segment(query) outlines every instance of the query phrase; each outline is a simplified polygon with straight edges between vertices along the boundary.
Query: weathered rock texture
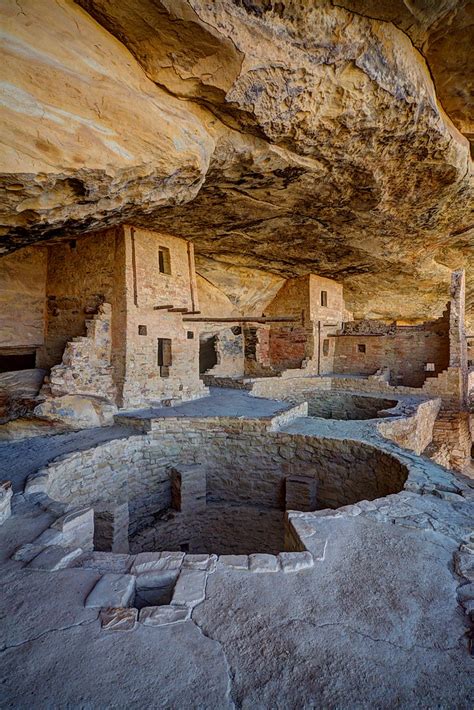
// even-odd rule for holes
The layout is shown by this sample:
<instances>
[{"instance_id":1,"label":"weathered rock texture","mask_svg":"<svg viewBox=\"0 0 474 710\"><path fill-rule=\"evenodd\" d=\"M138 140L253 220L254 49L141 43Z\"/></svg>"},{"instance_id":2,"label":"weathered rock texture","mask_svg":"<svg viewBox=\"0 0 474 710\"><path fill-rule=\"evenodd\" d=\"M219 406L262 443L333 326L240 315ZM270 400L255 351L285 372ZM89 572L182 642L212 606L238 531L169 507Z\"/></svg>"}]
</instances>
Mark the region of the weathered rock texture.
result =
<instances>
[{"instance_id":1,"label":"weathered rock texture","mask_svg":"<svg viewBox=\"0 0 474 710\"><path fill-rule=\"evenodd\" d=\"M470 224L471 166L468 141L459 131L471 136L468 63L470 3L449 1L443 3L307 2L160 0L34 2L30 0L5 3L7 37L3 65L7 73L3 162L3 251L37 240L127 220L194 240L201 273L216 273L215 282L233 302L247 303L241 295L250 269L268 272L262 279L269 289L273 278L315 272L344 283L348 306L356 315L413 320L440 315L450 269L465 265L471 285L474 262ZM468 292L468 319L473 311L473 286ZM215 261L226 264L226 269L216 269Z\"/></svg>"}]
</instances>

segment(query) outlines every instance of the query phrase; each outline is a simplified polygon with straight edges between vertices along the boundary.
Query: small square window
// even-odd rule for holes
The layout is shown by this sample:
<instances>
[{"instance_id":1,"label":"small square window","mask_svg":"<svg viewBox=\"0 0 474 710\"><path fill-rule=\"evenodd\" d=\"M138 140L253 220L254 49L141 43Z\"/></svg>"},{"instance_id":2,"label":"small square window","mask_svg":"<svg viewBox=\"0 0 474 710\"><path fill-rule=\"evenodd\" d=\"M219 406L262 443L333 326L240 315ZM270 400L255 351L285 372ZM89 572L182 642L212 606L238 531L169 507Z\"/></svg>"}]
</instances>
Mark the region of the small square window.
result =
<instances>
[{"instance_id":1,"label":"small square window","mask_svg":"<svg viewBox=\"0 0 474 710\"><path fill-rule=\"evenodd\" d=\"M165 274L171 274L170 252L168 248L160 246L158 250L158 258L159 272Z\"/></svg>"},{"instance_id":2,"label":"small square window","mask_svg":"<svg viewBox=\"0 0 474 710\"><path fill-rule=\"evenodd\" d=\"M428 372L434 372L435 370L435 363L426 363L425 366L425 371Z\"/></svg>"},{"instance_id":3,"label":"small square window","mask_svg":"<svg viewBox=\"0 0 474 710\"><path fill-rule=\"evenodd\" d=\"M147 326L145 325L138 325L138 334L142 336L146 336L147 334Z\"/></svg>"},{"instance_id":4,"label":"small square window","mask_svg":"<svg viewBox=\"0 0 474 710\"><path fill-rule=\"evenodd\" d=\"M328 303L327 295L327 291L321 291L321 306L326 307L327 307Z\"/></svg>"},{"instance_id":5,"label":"small square window","mask_svg":"<svg viewBox=\"0 0 474 710\"><path fill-rule=\"evenodd\" d=\"M366 353L366 345L364 344L358 344L357 348L359 353Z\"/></svg>"},{"instance_id":6,"label":"small square window","mask_svg":"<svg viewBox=\"0 0 474 710\"><path fill-rule=\"evenodd\" d=\"M324 356L328 356L329 354L329 349L330 343L329 339L324 339L323 342L323 354Z\"/></svg>"},{"instance_id":7,"label":"small square window","mask_svg":"<svg viewBox=\"0 0 474 710\"><path fill-rule=\"evenodd\" d=\"M192 331L187 331L187 339L194 339L194 332Z\"/></svg>"}]
</instances>

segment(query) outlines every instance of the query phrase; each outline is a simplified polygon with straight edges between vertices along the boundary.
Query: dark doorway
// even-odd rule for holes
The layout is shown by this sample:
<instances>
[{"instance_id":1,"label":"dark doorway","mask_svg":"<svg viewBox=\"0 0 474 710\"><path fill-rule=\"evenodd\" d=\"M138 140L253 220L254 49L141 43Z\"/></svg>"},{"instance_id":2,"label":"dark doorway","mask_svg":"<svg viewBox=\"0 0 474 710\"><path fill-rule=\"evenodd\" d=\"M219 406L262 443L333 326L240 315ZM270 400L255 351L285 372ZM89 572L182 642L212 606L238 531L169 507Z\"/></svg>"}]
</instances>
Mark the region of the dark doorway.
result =
<instances>
[{"instance_id":1,"label":"dark doorway","mask_svg":"<svg viewBox=\"0 0 474 710\"><path fill-rule=\"evenodd\" d=\"M172 343L171 339L165 338L158 338L157 343L157 364L159 368L161 377L169 377L169 371L172 365Z\"/></svg>"},{"instance_id":2,"label":"dark doorway","mask_svg":"<svg viewBox=\"0 0 474 710\"><path fill-rule=\"evenodd\" d=\"M9 372L28 369L34 369L36 365L36 355L35 351L28 352L6 353L0 354L0 372Z\"/></svg>"},{"instance_id":3,"label":"dark doorway","mask_svg":"<svg viewBox=\"0 0 474 710\"><path fill-rule=\"evenodd\" d=\"M218 362L217 357L216 344L217 346L217 336L212 336L206 335L200 337L199 362L199 368L200 374L203 374L215 366Z\"/></svg>"}]
</instances>

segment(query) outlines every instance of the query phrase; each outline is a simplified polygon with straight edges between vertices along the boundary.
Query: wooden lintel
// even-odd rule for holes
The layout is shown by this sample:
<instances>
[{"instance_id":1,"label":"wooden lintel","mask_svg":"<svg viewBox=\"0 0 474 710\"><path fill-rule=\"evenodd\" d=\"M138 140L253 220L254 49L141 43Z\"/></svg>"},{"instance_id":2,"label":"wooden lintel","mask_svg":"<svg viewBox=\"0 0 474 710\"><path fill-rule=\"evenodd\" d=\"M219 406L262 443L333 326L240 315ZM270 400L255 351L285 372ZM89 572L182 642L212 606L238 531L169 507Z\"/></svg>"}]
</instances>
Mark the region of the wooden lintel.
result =
<instances>
[{"instance_id":1,"label":"wooden lintel","mask_svg":"<svg viewBox=\"0 0 474 710\"><path fill-rule=\"evenodd\" d=\"M354 333L341 333L339 334L328 334L327 337L352 337L362 339L360 338L373 337L384 337L391 334L389 333L358 333L360 334Z\"/></svg>"},{"instance_id":2,"label":"wooden lintel","mask_svg":"<svg viewBox=\"0 0 474 710\"><path fill-rule=\"evenodd\" d=\"M153 307L153 310L168 310L173 308L173 304L169 304L167 305L160 305Z\"/></svg>"},{"instance_id":3,"label":"wooden lintel","mask_svg":"<svg viewBox=\"0 0 474 710\"><path fill-rule=\"evenodd\" d=\"M300 319L296 317L239 317L229 318L207 317L200 318L183 318L183 321L190 322L197 322L240 323L248 322L251 323L267 323L276 322L301 323Z\"/></svg>"}]
</instances>

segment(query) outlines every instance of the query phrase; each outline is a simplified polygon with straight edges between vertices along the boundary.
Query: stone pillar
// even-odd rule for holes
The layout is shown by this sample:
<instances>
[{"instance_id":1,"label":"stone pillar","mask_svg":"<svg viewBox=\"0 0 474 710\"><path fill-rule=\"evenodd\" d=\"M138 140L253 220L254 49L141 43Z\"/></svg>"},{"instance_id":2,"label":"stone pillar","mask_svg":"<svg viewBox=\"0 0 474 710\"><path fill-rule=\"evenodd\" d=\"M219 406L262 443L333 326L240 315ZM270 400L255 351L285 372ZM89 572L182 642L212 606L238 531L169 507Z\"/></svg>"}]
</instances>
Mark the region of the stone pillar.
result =
<instances>
[{"instance_id":1,"label":"stone pillar","mask_svg":"<svg viewBox=\"0 0 474 710\"><path fill-rule=\"evenodd\" d=\"M317 485L315 477L292 475L286 477L285 482L286 486L285 504L286 510L308 511L312 511L316 509L316 497Z\"/></svg>"},{"instance_id":2,"label":"stone pillar","mask_svg":"<svg viewBox=\"0 0 474 710\"><path fill-rule=\"evenodd\" d=\"M450 302L449 339L450 357L449 366L459 368L461 375L462 382L461 405L465 405L467 401L468 371L467 366L467 347L465 327L465 273L463 269L452 273L450 294L451 298Z\"/></svg>"},{"instance_id":3,"label":"stone pillar","mask_svg":"<svg viewBox=\"0 0 474 710\"><path fill-rule=\"evenodd\" d=\"M5 480L0 482L0 525L11 516L11 499L13 494L11 481Z\"/></svg>"},{"instance_id":4,"label":"stone pillar","mask_svg":"<svg viewBox=\"0 0 474 710\"><path fill-rule=\"evenodd\" d=\"M204 510L206 506L206 476L205 469L199 464L192 464L173 469L171 473L172 507L184 513L195 513Z\"/></svg>"},{"instance_id":5,"label":"stone pillar","mask_svg":"<svg viewBox=\"0 0 474 710\"><path fill-rule=\"evenodd\" d=\"M128 501L103 510L94 509L94 549L101 551L106 551L118 553L129 553L129 539L128 535L129 527L129 516Z\"/></svg>"}]
</instances>

